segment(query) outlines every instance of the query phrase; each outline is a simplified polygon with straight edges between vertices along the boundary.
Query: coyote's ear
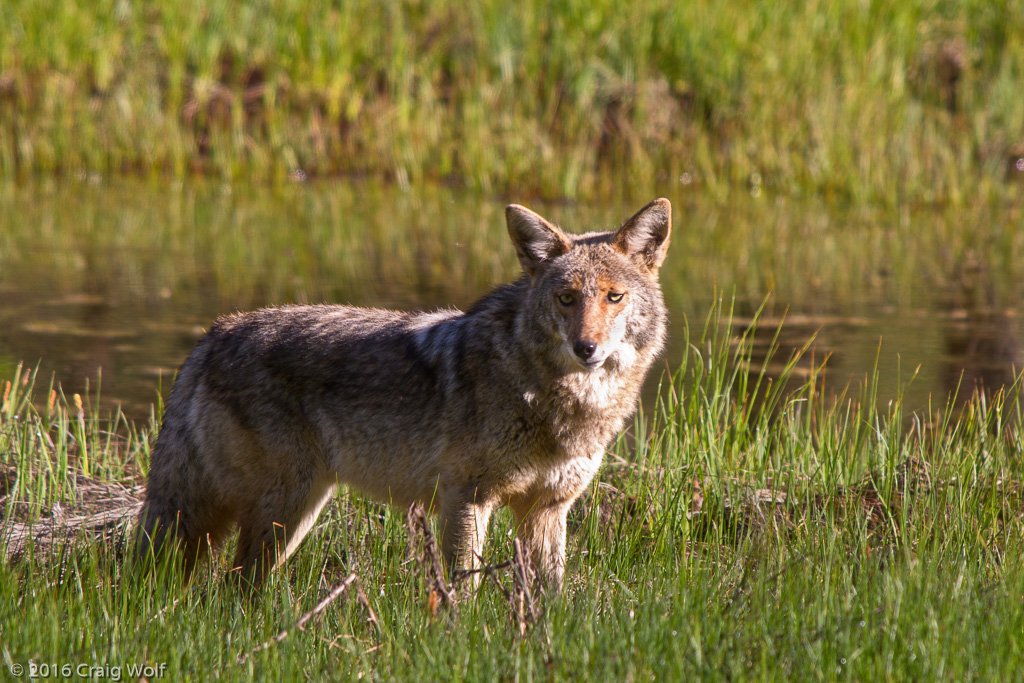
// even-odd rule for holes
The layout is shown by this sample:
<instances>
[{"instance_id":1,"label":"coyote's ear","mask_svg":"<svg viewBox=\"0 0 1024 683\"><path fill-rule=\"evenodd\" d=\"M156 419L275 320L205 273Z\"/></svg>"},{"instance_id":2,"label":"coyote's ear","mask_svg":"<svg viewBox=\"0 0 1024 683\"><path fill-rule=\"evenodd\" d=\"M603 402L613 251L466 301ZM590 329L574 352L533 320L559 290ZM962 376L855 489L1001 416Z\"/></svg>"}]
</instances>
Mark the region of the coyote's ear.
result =
<instances>
[{"instance_id":1,"label":"coyote's ear","mask_svg":"<svg viewBox=\"0 0 1024 683\"><path fill-rule=\"evenodd\" d=\"M507 227L519 260L525 272L532 276L541 263L565 253L570 249L570 242L562 231L534 212L521 206L513 204L506 208Z\"/></svg>"},{"instance_id":2,"label":"coyote's ear","mask_svg":"<svg viewBox=\"0 0 1024 683\"><path fill-rule=\"evenodd\" d=\"M671 227L671 204L667 199L661 198L650 203L639 211L619 228L612 239L612 244L615 249L646 267L650 271L656 271L664 260L670 239Z\"/></svg>"}]
</instances>

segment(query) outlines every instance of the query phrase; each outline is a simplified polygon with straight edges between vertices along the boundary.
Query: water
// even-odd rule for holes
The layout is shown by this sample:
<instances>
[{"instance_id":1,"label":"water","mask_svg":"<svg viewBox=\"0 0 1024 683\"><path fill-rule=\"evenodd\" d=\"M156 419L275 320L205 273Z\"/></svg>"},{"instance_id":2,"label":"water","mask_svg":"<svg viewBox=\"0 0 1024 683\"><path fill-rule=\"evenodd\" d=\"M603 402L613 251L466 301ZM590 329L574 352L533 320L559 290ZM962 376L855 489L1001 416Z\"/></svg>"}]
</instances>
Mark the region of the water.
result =
<instances>
[{"instance_id":1,"label":"water","mask_svg":"<svg viewBox=\"0 0 1024 683\"><path fill-rule=\"evenodd\" d=\"M92 178L0 188L0 379L10 378L17 363L39 368L45 383L52 374L68 395L101 384L101 410L119 403L130 416L144 419L161 391L168 394L173 374L208 324L220 314L272 304L321 301L402 308L467 307L491 286L515 278L519 269L504 228L504 200L440 187L400 189L364 182L294 183L275 189L229 186L209 181L174 183ZM661 367L676 367L683 354L684 324L696 339L715 301L734 302L735 334L764 302L766 307L757 338L761 349L783 319L776 364L814 338L797 375L826 359L827 389L836 392L878 371L880 402L906 391L905 405L918 411L942 405L952 390L965 397L977 386L992 390L1012 381L1021 359L1021 305L1024 242L1020 207L979 205L968 209L847 207L744 193L724 201L699 194L690 186L678 184L662 190L675 206L673 242L661 276L671 316L671 345ZM653 196L588 205L516 199L572 231L613 228Z\"/></svg>"}]
</instances>

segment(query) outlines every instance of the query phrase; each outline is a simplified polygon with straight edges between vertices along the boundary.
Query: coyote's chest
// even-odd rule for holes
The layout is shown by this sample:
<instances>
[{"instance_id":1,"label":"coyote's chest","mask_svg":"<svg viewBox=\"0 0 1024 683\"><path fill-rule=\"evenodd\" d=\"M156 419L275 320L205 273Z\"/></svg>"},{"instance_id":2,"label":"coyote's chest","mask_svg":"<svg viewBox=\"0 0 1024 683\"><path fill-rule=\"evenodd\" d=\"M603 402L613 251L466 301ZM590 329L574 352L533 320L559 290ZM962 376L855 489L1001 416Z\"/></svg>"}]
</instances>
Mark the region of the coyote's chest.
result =
<instances>
[{"instance_id":1,"label":"coyote's chest","mask_svg":"<svg viewBox=\"0 0 1024 683\"><path fill-rule=\"evenodd\" d=\"M523 398L534 416L539 444L546 441L547 460L554 466L582 459L588 461L600 458L609 442L622 427L625 420L633 412L636 402L636 393L620 374L599 370L591 373L576 373L563 378L541 393L526 392Z\"/></svg>"},{"instance_id":2,"label":"coyote's chest","mask_svg":"<svg viewBox=\"0 0 1024 683\"><path fill-rule=\"evenodd\" d=\"M632 411L635 396L630 396L621 373L607 371L603 368L589 373L575 373L564 378L554 393L558 402L562 407L562 412L574 415L586 421L599 420L613 414Z\"/></svg>"}]
</instances>

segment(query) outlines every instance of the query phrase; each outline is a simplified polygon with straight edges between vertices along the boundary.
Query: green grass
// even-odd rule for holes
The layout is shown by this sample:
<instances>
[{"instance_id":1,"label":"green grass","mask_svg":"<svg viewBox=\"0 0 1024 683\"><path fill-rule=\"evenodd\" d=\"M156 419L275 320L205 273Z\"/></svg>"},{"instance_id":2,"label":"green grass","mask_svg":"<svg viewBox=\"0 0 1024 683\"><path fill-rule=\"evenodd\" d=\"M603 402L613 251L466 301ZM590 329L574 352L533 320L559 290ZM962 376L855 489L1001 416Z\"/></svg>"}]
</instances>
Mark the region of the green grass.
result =
<instances>
[{"instance_id":1,"label":"green grass","mask_svg":"<svg viewBox=\"0 0 1024 683\"><path fill-rule=\"evenodd\" d=\"M687 346L689 352L672 377L665 377L657 406L649 406L610 450L603 473L572 514L567 589L560 598L539 598L537 614L522 633L505 595L490 581L454 609L432 610L430 574L416 556L401 513L342 494L286 568L273 576L258 603L247 603L221 583L222 560L186 589L167 576L139 582L124 575L123 527L93 525L92 537L55 543L36 541L15 559L0 563L0 654L4 666L43 662L115 666L167 663L167 676L182 678L290 676L419 680L632 680L643 679L1010 680L1023 664L1022 451L1017 385L1004 394L977 398L959 410L937 406L933 416L904 415L900 396L875 410L875 381L834 401L820 396L816 375L803 384L785 374L776 382L744 371L744 348L722 335L717 312ZM50 517L115 507L128 498L113 480L132 487L145 469L154 429L107 424L58 394L50 401L32 373L19 372L0 388L0 456L5 476L5 530L17 522L45 529ZM350 572L356 572L376 621L355 596L342 597L300 631L294 623ZM497 564L511 557L511 518L501 513L492 523L486 561ZM514 587L509 569L496 571L505 591ZM280 642L258 649L284 629L291 629Z\"/></svg>"},{"instance_id":2,"label":"green grass","mask_svg":"<svg viewBox=\"0 0 1024 683\"><path fill-rule=\"evenodd\" d=\"M763 0L741 4L660 0L573 2L457 2L450 0L220 2L95 2L15 0L0 6L0 172L4 176L122 173L178 177L193 173L261 180L342 174L381 175L404 187L435 179L504 194L594 198L627 190L646 195L684 182L721 196L732 188L794 195L819 194L857 202L954 202L1012 194L1022 177L1015 164L1024 154L1024 102L1018 93L1024 73L1024 8L1013 0L929 0L840 3Z\"/></svg>"}]
</instances>

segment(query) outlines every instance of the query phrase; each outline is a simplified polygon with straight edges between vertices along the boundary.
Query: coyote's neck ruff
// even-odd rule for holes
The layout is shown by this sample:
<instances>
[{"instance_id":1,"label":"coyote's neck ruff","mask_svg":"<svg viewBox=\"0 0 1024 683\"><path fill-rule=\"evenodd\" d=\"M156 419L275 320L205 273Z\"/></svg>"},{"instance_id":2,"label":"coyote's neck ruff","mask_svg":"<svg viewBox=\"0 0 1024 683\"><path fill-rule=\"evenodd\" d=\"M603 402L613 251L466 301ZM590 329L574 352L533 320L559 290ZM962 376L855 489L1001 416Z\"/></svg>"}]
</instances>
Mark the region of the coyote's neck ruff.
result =
<instances>
[{"instance_id":1,"label":"coyote's neck ruff","mask_svg":"<svg viewBox=\"0 0 1024 683\"><path fill-rule=\"evenodd\" d=\"M221 317L188 358L176 382L153 455L137 552L158 550L169 531L184 545L186 566L191 568L209 540L215 544L238 522L241 530L235 564L247 580L258 582L297 547L338 481L402 507L419 500L440 514L443 550L451 568L476 566L492 510L507 504L518 518L519 533L546 585L558 589L564 570L566 513L597 472L605 448L634 410L644 377L665 343L666 314L657 277L670 239L670 204L664 199L649 204L614 232L570 235L521 206L507 207L508 230L525 273L522 278L485 296L467 312L406 313L340 306L292 306Z\"/></svg>"}]
</instances>

